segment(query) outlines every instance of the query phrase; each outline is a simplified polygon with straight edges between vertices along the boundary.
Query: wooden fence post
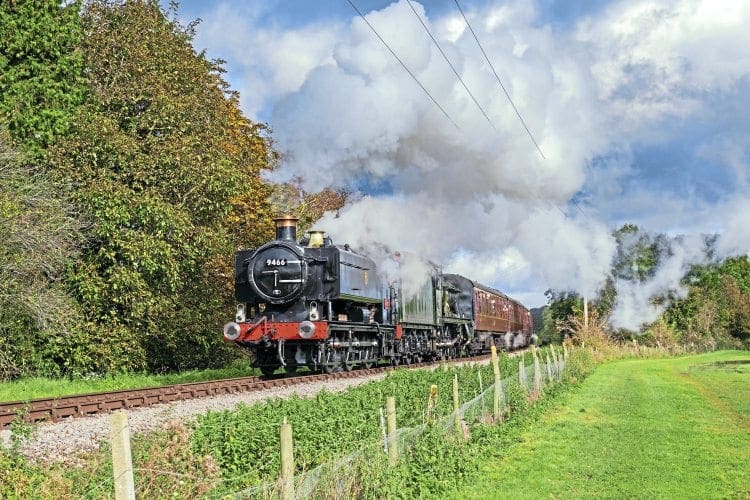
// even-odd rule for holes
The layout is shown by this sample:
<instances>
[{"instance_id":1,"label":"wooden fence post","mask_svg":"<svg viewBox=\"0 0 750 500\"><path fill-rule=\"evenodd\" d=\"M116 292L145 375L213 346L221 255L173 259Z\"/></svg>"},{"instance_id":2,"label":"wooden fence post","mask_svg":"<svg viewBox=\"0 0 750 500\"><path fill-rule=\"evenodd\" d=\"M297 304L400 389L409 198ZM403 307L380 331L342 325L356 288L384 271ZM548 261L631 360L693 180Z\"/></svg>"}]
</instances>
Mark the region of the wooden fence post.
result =
<instances>
[{"instance_id":1,"label":"wooden fence post","mask_svg":"<svg viewBox=\"0 0 750 500\"><path fill-rule=\"evenodd\" d=\"M426 423L434 423L435 419L435 408L437 404L438 396L438 386L433 384L430 388L426 418Z\"/></svg>"},{"instance_id":2,"label":"wooden fence post","mask_svg":"<svg viewBox=\"0 0 750 500\"><path fill-rule=\"evenodd\" d=\"M495 348L494 344L491 348L491 353L493 369L494 381L493 411L495 420L500 418L500 406L501 384L499 363L496 346Z\"/></svg>"},{"instance_id":3,"label":"wooden fence post","mask_svg":"<svg viewBox=\"0 0 750 500\"><path fill-rule=\"evenodd\" d=\"M295 498L294 485L294 464L293 447L292 428L285 417L280 429L281 457L281 489L280 496L282 500L289 500Z\"/></svg>"},{"instance_id":4,"label":"wooden fence post","mask_svg":"<svg viewBox=\"0 0 750 500\"><path fill-rule=\"evenodd\" d=\"M453 404L455 416L455 425L457 434L460 436L462 435L461 421L461 417L459 411L459 389L457 377L455 373L453 383Z\"/></svg>"},{"instance_id":5,"label":"wooden fence post","mask_svg":"<svg viewBox=\"0 0 750 500\"><path fill-rule=\"evenodd\" d=\"M534 373L533 377L534 387L534 392L537 396L541 394L541 387L542 383L541 378L541 372L537 349L536 345L532 346L533 359Z\"/></svg>"},{"instance_id":6,"label":"wooden fence post","mask_svg":"<svg viewBox=\"0 0 750 500\"><path fill-rule=\"evenodd\" d=\"M384 411L382 407L379 407L379 414L380 422L382 437L383 449L387 454L388 448L388 443L387 438L388 436L386 428L385 417Z\"/></svg>"},{"instance_id":7,"label":"wooden fence post","mask_svg":"<svg viewBox=\"0 0 750 500\"><path fill-rule=\"evenodd\" d=\"M396 432L397 431L395 397L387 397L386 404L386 413L388 433L388 437L387 441L388 445L388 449L389 465L395 465L398 459L398 441Z\"/></svg>"},{"instance_id":8,"label":"wooden fence post","mask_svg":"<svg viewBox=\"0 0 750 500\"><path fill-rule=\"evenodd\" d=\"M113 463L113 468L115 487L115 498L118 500L135 500L135 491L130 440L129 426L126 412L121 410L111 414L110 421Z\"/></svg>"}]
</instances>

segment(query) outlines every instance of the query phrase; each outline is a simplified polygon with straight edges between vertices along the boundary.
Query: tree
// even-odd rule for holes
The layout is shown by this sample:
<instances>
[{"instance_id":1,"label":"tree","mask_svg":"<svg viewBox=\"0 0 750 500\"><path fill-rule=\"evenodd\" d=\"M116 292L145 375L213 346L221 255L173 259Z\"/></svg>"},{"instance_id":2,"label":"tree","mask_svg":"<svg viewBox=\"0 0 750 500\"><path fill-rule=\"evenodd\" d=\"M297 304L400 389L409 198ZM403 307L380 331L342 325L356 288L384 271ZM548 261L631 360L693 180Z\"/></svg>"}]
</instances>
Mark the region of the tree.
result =
<instances>
[{"instance_id":1,"label":"tree","mask_svg":"<svg viewBox=\"0 0 750 500\"><path fill-rule=\"evenodd\" d=\"M612 274L615 279L620 279L643 282L654 274L663 258L669 255L670 240L665 234L659 233L655 234L643 231L633 224L626 224L612 233L617 243L617 253L614 259Z\"/></svg>"},{"instance_id":2,"label":"tree","mask_svg":"<svg viewBox=\"0 0 750 500\"><path fill-rule=\"evenodd\" d=\"M309 230L326 212L337 211L345 205L349 195L347 191L328 188L316 193L307 192L301 186L301 179L296 179L292 182L277 185L272 195L272 201L277 213L292 214L299 218L298 226L300 233Z\"/></svg>"},{"instance_id":3,"label":"tree","mask_svg":"<svg viewBox=\"0 0 750 500\"><path fill-rule=\"evenodd\" d=\"M266 223L259 227L246 227L271 212L267 201L268 189L259 176L273 161L273 153L263 128L241 116L237 97L221 77L221 64L193 51L194 24L184 27L164 13L156 0L130 1L91 0L82 11L83 47L90 94L68 137L54 147L58 179L73 186L75 203L92 224L79 261L71 268L67 281L86 313L88 321L102 332L102 356L108 360L108 370L145 368L163 370L219 365L232 355L231 347L221 341L220 326L232 314L229 305L233 301L228 284L234 275L226 269L239 242L238 232L248 237L243 246L270 238L273 229Z\"/></svg>"},{"instance_id":4,"label":"tree","mask_svg":"<svg viewBox=\"0 0 750 500\"><path fill-rule=\"evenodd\" d=\"M719 263L694 267L684 279L684 284L690 288L687 297L670 305L664 315L668 325L681 334L683 342L718 344L730 344L734 341L750 343L750 262L746 255L727 259Z\"/></svg>"},{"instance_id":5,"label":"tree","mask_svg":"<svg viewBox=\"0 0 750 500\"><path fill-rule=\"evenodd\" d=\"M38 0L34 1L0 1L0 115L7 124L9 133L22 147L36 156L59 135L65 134L75 113L85 96L85 83L83 77L83 55L78 48L82 34L79 16L80 0L62 5L59 0Z\"/></svg>"},{"instance_id":6,"label":"tree","mask_svg":"<svg viewBox=\"0 0 750 500\"><path fill-rule=\"evenodd\" d=\"M61 372L54 360L64 358L74 360L78 333L75 328L80 318L77 306L67 294L63 281L65 267L80 240L78 223L72 215L72 208L62 199L53 195L54 189L41 171L24 165L21 157L10 148L7 132L0 134L0 239L3 243L0 249L0 379L7 379L23 374L38 373L53 374Z\"/></svg>"}]
</instances>

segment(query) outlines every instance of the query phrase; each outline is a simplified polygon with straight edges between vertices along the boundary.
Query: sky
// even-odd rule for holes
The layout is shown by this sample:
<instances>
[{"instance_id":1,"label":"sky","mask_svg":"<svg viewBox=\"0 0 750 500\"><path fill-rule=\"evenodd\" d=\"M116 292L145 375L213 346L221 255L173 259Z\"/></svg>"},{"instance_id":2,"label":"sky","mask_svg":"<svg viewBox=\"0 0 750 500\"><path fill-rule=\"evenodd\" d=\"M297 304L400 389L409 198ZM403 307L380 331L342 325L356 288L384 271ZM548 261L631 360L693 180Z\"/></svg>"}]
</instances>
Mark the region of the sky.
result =
<instances>
[{"instance_id":1,"label":"sky","mask_svg":"<svg viewBox=\"0 0 750 500\"><path fill-rule=\"evenodd\" d=\"M680 288L679 279L690 264L704 262L700 234L719 233L721 257L748 254L750 213L750 2L746 0L508 0L458 0L481 45L481 50L453 0L351 0L419 82L415 81L346 0L182 1L179 14L184 21L201 18L194 45L212 58L225 59L226 78L239 93L246 116L269 124L284 159L270 180L281 181L301 177L304 189L345 188L355 192L337 217L330 213L318 224L340 243L349 242L374 254L383 247L415 252L443 265L446 271L461 273L503 290L532 306L542 305L547 288L576 290L592 297L605 278L616 249L610 231L631 222L646 230L684 236L679 250L650 283L636 290L622 283L616 326L634 328L658 314L648 303L648 294ZM528 134L495 76L494 69L528 128ZM461 77L471 97L441 54L441 49Z\"/></svg>"}]
</instances>

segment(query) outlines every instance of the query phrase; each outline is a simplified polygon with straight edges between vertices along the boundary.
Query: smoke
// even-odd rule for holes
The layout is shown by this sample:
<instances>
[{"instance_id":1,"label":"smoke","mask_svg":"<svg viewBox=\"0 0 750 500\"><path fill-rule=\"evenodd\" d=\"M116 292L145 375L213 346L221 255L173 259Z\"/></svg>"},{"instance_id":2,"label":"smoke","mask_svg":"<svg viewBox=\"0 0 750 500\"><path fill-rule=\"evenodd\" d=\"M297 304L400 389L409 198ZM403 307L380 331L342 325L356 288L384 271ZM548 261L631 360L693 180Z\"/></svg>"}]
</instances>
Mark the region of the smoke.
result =
<instances>
[{"instance_id":1,"label":"smoke","mask_svg":"<svg viewBox=\"0 0 750 500\"><path fill-rule=\"evenodd\" d=\"M630 145L665 137L664 121L687 118L704 111L703 93L726 90L750 73L750 61L731 56L749 44L749 31L732 20L747 18L749 8L739 8L729 20L709 2L686 0L665 6L644 0L616 2L598 17L588 17L571 29L556 29L538 22L533 4L519 1L469 12L470 21L546 158L537 152L457 11L429 20L421 4L413 3L491 119L491 126L471 101L404 0L366 15L372 24L457 125L452 124L415 83L359 17L354 17L348 27L337 26L337 42L321 52L317 66L305 60L305 79L277 101L273 115L275 138L286 156L272 180L302 179L304 189L315 190L330 186L375 194L357 196L337 214L327 214L318 224L337 240L376 255L382 267L392 266L392 251L409 252L497 288L526 294L534 289L540 299L547 288L575 290L592 298L609 273L616 248L611 232L618 220L608 210L610 204L627 208L622 179L629 175ZM618 303L612 322L628 329L653 320L660 311L651 307L650 298L670 290L675 298L685 293L678 283L691 264L705 259L697 237L683 239L650 280L643 283L618 283ZM733 251L749 243L738 236L748 216L740 214L726 223L736 234L720 241L724 252ZM399 272L417 276L420 266L402 265Z\"/></svg>"},{"instance_id":2,"label":"smoke","mask_svg":"<svg viewBox=\"0 0 750 500\"><path fill-rule=\"evenodd\" d=\"M618 280L616 284L617 296L614 310L609 319L610 327L635 331L657 320L673 301L686 298L689 288L682 281L693 265L700 264L708 264L712 261L705 236L689 235L675 238L670 241L664 239L657 251L662 254L658 265L649 278L642 282L633 276L627 280ZM628 252L635 246L635 242L625 242L624 247Z\"/></svg>"},{"instance_id":3,"label":"smoke","mask_svg":"<svg viewBox=\"0 0 750 500\"><path fill-rule=\"evenodd\" d=\"M479 202L435 203L428 193L411 195L365 196L344 208L336 215L328 213L318 224L341 242L345 241L371 255L382 265L387 265L391 254L379 251L380 247L416 254L424 260L443 264L445 271L458 273L504 290L513 287L520 288L530 281L545 283L548 287L579 290L592 296L601 286L609 269L616 243L605 227L586 218L568 218L554 207L531 204L499 197L491 204ZM408 274L419 278L424 267L413 261Z\"/></svg>"}]
</instances>

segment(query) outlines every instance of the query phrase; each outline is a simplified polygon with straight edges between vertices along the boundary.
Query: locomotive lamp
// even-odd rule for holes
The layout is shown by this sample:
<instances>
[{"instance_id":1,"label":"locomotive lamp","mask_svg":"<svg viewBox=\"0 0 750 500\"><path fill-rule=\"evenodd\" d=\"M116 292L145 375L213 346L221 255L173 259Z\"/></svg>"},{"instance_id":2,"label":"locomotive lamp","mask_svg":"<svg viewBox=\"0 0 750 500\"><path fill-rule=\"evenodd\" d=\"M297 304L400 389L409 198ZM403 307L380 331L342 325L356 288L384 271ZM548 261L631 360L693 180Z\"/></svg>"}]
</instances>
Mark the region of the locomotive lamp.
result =
<instances>
[{"instance_id":1,"label":"locomotive lamp","mask_svg":"<svg viewBox=\"0 0 750 500\"><path fill-rule=\"evenodd\" d=\"M316 321L320 318L320 314L319 314L317 302L311 300L310 305L310 310L309 314L310 320L315 321Z\"/></svg>"},{"instance_id":2,"label":"locomotive lamp","mask_svg":"<svg viewBox=\"0 0 750 500\"><path fill-rule=\"evenodd\" d=\"M286 215L272 219L275 221L276 234L276 240L284 240L296 242L297 236L297 223L299 219L291 215Z\"/></svg>"},{"instance_id":3,"label":"locomotive lamp","mask_svg":"<svg viewBox=\"0 0 750 500\"><path fill-rule=\"evenodd\" d=\"M245 304L237 304L235 320L237 322L244 322L246 318L246 308Z\"/></svg>"}]
</instances>

